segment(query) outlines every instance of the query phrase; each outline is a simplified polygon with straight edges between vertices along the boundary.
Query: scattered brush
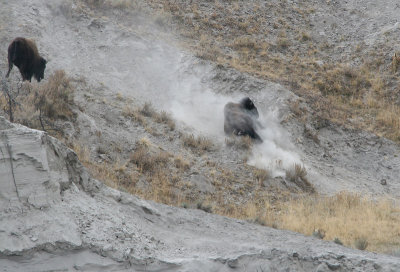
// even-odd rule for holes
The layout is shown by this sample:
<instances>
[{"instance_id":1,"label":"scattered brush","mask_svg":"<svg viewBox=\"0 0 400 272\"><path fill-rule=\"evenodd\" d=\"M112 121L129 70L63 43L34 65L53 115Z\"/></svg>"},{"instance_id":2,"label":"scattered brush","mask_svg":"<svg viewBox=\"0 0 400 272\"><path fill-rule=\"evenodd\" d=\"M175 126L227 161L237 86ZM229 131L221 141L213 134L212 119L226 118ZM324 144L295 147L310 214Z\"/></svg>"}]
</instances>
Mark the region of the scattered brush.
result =
<instances>
[{"instance_id":1,"label":"scattered brush","mask_svg":"<svg viewBox=\"0 0 400 272\"><path fill-rule=\"evenodd\" d=\"M340 237L340 242L345 245L352 245L356 248L363 250L367 248L373 251L384 252L398 247L400 240L396 234L400 223L399 211L400 209L392 200L384 199L373 200L356 194L342 192L330 197L312 196L309 195L283 203L282 211L275 219L279 224L280 229L287 229L309 235L320 236L317 231L311 232L317 225L321 231L323 229L324 239L332 241L335 237Z\"/></svg>"},{"instance_id":2,"label":"scattered brush","mask_svg":"<svg viewBox=\"0 0 400 272\"><path fill-rule=\"evenodd\" d=\"M49 132L54 136L63 133L63 129L57 126L55 121L74 121L75 117L75 113L73 112L74 100L74 88L71 80L63 70L58 70L49 76L48 81L43 84L37 85L26 83L18 84L17 89L18 97L13 97L11 106L14 112L10 112L10 106L6 105L3 109L8 112L10 116L10 121L15 116L15 121L35 129L41 129ZM2 99L0 99L0 105L3 104Z\"/></svg>"},{"instance_id":3,"label":"scattered brush","mask_svg":"<svg viewBox=\"0 0 400 272\"><path fill-rule=\"evenodd\" d=\"M226 146L231 147L235 146L239 148L240 149L246 150L250 150L252 148L253 144L253 139L247 135L245 136L237 137L239 136L232 135L231 137L225 138L225 142Z\"/></svg>"},{"instance_id":4,"label":"scattered brush","mask_svg":"<svg viewBox=\"0 0 400 272\"><path fill-rule=\"evenodd\" d=\"M212 213L212 206L208 204L205 204L201 202L198 202L196 207L198 207L196 208L204 211L208 213Z\"/></svg>"},{"instance_id":5,"label":"scattered brush","mask_svg":"<svg viewBox=\"0 0 400 272\"><path fill-rule=\"evenodd\" d=\"M135 164L136 164L139 169L140 172L148 172L153 170L155 166L154 157L150 156L148 147L143 146L139 145L136 149L131 155L130 160Z\"/></svg>"},{"instance_id":6,"label":"scattered brush","mask_svg":"<svg viewBox=\"0 0 400 272\"><path fill-rule=\"evenodd\" d=\"M71 85L71 81L63 70L56 70L49 78L47 82L36 89L34 95L34 102L35 106L43 115L52 119L70 119L73 115L73 113L70 106L73 104L73 89Z\"/></svg>"},{"instance_id":7,"label":"scattered brush","mask_svg":"<svg viewBox=\"0 0 400 272\"><path fill-rule=\"evenodd\" d=\"M176 168L181 169L183 171L189 170L190 168L190 163L186 160L182 157L184 156L178 155L179 156L175 157L174 161Z\"/></svg>"},{"instance_id":8,"label":"scattered brush","mask_svg":"<svg viewBox=\"0 0 400 272\"><path fill-rule=\"evenodd\" d=\"M271 174L268 170L262 169L255 169L253 172L255 178L258 183L262 186L264 181L269 179L270 177L271 179Z\"/></svg>"},{"instance_id":9,"label":"scattered brush","mask_svg":"<svg viewBox=\"0 0 400 272\"><path fill-rule=\"evenodd\" d=\"M354 246L358 249L360 250L364 250L368 247L368 243L367 238L363 237L358 237L360 238L356 238L354 242Z\"/></svg>"},{"instance_id":10,"label":"scattered brush","mask_svg":"<svg viewBox=\"0 0 400 272\"><path fill-rule=\"evenodd\" d=\"M339 245L343 245L343 243L339 238L335 237L333 241L335 243Z\"/></svg>"},{"instance_id":11,"label":"scattered brush","mask_svg":"<svg viewBox=\"0 0 400 272\"><path fill-rule=\"evenodd\" d=\"M131 154L130 161L135 164L136 164L140 171L143 172L152 173L155 169L166 167L166 166L169 161L170 156L168 152L163 151L153 154L152 153L148 146L142 144L138 144L136 150Z\"/></svg>"},{"instance_id":12,"label":"scattered brush","mask_svg":"<svg viewBox=\"0 0 400 272\"><path fill-rule=\"evenodd\" d=\"M196 137L192 134L188 135L184 135L182 138L183 144L185 147L188 147L193 150L200 151L198 152L211 151L213 148L213 144L211 140L205 137L201 136Z\"/></svg>"},{"instance_id":13,"label":"scattered brush","mask_svg":"<svg viewBox=\"0 0 400 272\"><path fill-rule=\"evenodd\" d=\"M171 131L175 129L175 123L170 114L165 111L162 110L159 114L155 114L155 120L156 122L165 124L169 127Z\"/></svg>"},{"instance_id":14,"label":"scattered brush","mask_svg":"<svg viewBox=\"0 0 400 272\"><path fill-rule=\"evenodd\" d=\"M143 105L143 107L138 111L142 114L147 117L154 117L156 114L156 112L153 107L151 103L147 102Z\"/></svg>"},{"instance_id":15,"label":"scattered brush","mask_svg":"<svg viewBox=\"0 0 400 272\"><path fill-rule=\"evenodd\" d=\"M306 176L307 176L307 171L305 167L300 165L301 164L294 164L292 168L286 170L286 179L294 183L304 190L305 191L312 192L316 191L312 185L308 180Z\"/></svg>"}]
</instances>

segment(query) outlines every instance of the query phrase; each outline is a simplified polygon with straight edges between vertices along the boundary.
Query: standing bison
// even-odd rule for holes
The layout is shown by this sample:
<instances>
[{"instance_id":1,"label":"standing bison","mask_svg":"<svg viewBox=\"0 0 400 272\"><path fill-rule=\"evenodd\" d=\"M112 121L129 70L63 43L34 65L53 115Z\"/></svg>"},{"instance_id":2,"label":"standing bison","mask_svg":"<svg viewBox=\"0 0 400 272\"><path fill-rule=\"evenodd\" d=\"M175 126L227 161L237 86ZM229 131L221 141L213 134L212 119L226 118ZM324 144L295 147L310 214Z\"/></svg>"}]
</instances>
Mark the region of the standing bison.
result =
<instances>
[{"instance_id":1,"label":"standing bison","mask_svg":"<svg viewBox=\"0 0 400 272\"><path fill-rule=\"evenodd\" d=\"M19 37L14 39L11 43L8 48L8 57L9 69L7 73L6 77L8 77L14 64L18 67L23 79L31 81L33 75L39 83L44 77L44 71L46 67L46 60L39 55L38 50L34 41Z\"/></svg>"},{"instance_id":2,"label":"standing bison","mask_svg":"<svg viewBox=\"0 0 400 272\"><path fill-rule=\"evenodd\" d=\"M258 111L251 99L245 96L239 103L233 103L231 102L225 105L224 110L224 114L225 118L224 123L224 130L226 134L230 135L232 134L240 136L245 136L246 135L262 143L261 137L257 134L255 130L258 123L257 119L259 116Z\"/></svg>"}]
</instances>

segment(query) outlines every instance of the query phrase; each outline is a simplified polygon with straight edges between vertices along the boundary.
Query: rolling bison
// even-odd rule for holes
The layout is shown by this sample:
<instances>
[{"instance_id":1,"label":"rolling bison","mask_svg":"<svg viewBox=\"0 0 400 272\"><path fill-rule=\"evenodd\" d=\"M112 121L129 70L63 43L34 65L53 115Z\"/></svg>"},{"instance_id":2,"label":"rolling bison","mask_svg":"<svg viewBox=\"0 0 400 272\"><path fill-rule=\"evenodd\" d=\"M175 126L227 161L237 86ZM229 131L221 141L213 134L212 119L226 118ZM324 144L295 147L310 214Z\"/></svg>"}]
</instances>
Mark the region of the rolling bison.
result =
<instances>
[{"instance_id":1,"label":"rolling bison","mask_svg":"<svg viewBox=\"0 0 400 272\"><path fill-rule=\"evenodd\" d=\"M224 114L225 118L224 123L224 130L226 134L230 135L232 134L240 136L244 136L246 135L262 143L262 140L255 130L258 125L258 120L259 114L257 109L249 97L245 97L238 103L233 103L231 102L225 105L224 110Z\"/></svg>"},{"instance_id":2,"label":"rolling bison","mask_svg":"<svg viewBox=\"0 0 400 272\"><path fill-rule=\"evenodd\" d=\"M11 43L8 48L8 57L9 69L7 73L6 77L8 77L14 64L18 67L23 79L31 81L33 75L39 83L44 77L44 71L46 67L46 60L39 55L36 45L34 41L19 37L14 39Z\"/></svg>"}]
</instances>

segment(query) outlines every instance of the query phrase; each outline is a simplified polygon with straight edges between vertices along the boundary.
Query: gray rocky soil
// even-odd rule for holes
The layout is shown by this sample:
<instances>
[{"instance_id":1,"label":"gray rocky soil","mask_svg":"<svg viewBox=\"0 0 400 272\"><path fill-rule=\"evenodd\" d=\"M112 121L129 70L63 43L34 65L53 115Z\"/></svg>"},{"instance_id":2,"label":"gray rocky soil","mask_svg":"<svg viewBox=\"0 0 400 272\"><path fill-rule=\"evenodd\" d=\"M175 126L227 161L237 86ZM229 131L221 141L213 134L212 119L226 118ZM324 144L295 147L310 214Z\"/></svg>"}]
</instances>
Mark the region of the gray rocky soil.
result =
<instances>
[{"instance_id":1,"label":"gray rocky soil","mask_svg":"<svg viewBox=\"0 0 400 272\"><path fill-rule=\"evenodd\" d=\"M302 124L291 117L288 104L299 99L286 87L199 60L178 47L179 39L157 19L148 18L141 12L127 14L119 10L106 11L101 15L87 9L78 1L0 0L0 41L1 71L6 71L7 46L15 36L33 37L41 53L49 60L45 75L61 68L78 81L75 101L78 106L76 124L64 127L66 134L87 146L93 160L127 159L138 141L145 137L157 146L173 154L181 154L192 163L191 172L184 175L198 188L199 193L215 190L208 179L209 169L202 167L207 160L230 169L242 179L252 179L244 163L268 169L274 174L267 186L283 187L285 170L296 162L306 165L309 180L320 194L332 194L344 190L378 196L385 195L397 199L400 195L400 149L395 143L368 133L342 128L329 122ZM183 209L150 202L110 188L92 178L79 162L75 153L46 133L10 123L1 117L0 122L0 269L7 271L352 271L400 271L400 260L395 257L353 250L328 242L287 231L277 230L192 209ZM379 46L384 30L398 31L395 8L390 8L393 2L377 4L373 1L348 1L343 5L330 0L329 8L341 15L342 9L349 12L355 26L347 26L348 35L354 35L355 43L363 41L368 46ZM263 144L254 147L248 158L241 150L226 148L223 130L223 106L229 101L236 101L245 95L253 98L261 114ZM125 106L139 107L149 100L155 108L171 113L178 127L170 132L164 125L151 123L156 133L151 133L122 114ZM183 149L178 139L187 132L211 138L215 147L205 156L199 156ZM339 16L328 16L317 8L314 21L333 20L335 24L344 23ZM15 67L9 82L15 82L20 75ZM331 38L327 29L318 34ZM98 148L103 147L105 156L99 156ZM318 137L318 141L309 136L310 132Z\"/></svg>"}]
</instances>

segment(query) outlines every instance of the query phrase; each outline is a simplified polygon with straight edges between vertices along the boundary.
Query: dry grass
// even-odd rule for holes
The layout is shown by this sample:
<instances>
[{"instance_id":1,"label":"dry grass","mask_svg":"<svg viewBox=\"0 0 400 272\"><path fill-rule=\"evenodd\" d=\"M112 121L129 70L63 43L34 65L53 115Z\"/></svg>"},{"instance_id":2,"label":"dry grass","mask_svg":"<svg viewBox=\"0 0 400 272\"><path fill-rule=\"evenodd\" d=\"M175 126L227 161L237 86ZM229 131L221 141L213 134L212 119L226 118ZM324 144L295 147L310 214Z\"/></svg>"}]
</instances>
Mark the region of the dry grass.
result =
<instances>
[{"instance_id":1,"label":"dry grass","mask_svg":"<svg viewBox=\"0 0 400 272\"><path fill-rule=\"evenodd\" d=\"M181 155L179 155L175 157L174 161L176 168L181 169L179 170L185 171L190 169L190 162L189 162Z\"/></svg>"},{"instance_id":2,"label":"dry grass","mask_svg":"<svg viewBox=\"0 0 400 272\"><path fill-rule=\"evenodd\" d=\"M268 170L262 169L256 169L253 171L256 181L260 184L258 185L263 186L264 181L269 180L267 179L271 178L271 174Z\"/></svg>"},{"instance_id":3,"label":"dry grass","mask_svg":"<svg viewBox=\"0 0 400 272\"><path fill-rule=\"evenodd\" d=\"M125 117L130 118L136 122L140 124L147 129L149 133L159 137L159 135L154 128L148 126L148 121L147 123L146 118L150 118L158 123L165 124L171 131L175 129L175 122L172 118L170 114L164 111L157 112L150 103L146 102L141 108L137 109L133 109L130 105L126 104L122 110L122 115Z\"/></svg>"},{"instance_id":4,"label":"dry grass","mask_svg":"<svg viewBox=\"0 0 400 272\"><path fill-rule=\"evenodd\" d=\"M306 176L307 176L307 171L305 167L298 164L294 164L290 169L286 170L286 179L294 183L304 190L310 192L314 192L315 190L311 183L308 180Z\"/></svg>"},{"instance_id":5,"label":"dry grass","mask_svg":"<svg viewBox=\"0 0 400 272\"><path fill-rule=\"evenodd\" d=\"M197 208L222 215L236 218L247 219L258 224L295 231L308 235L319 234L319 238L331 241L335 240L342 243L346 246L363 249L366 245L368 250L380 252L393 252L400 247L400 207L392 201L385 199L375 201L365 197L343 192L331 197L323 197L315 195L293 198L285 192L271 192L271 188L257 187L251 187L252 197L248 199L248 191L233 187L244 183L242 179L239 184L233 173L218 169L214 175L216 192L202 195L191 195L192 190L189 183L181 181L179 175L174 174L173 167L180 171L186 168L187 163L180 157L171 158L169 154L156 150L147 139L142 139L138 143L130 161L122 161L97 163L90 159L89 149L78 144L73 146L80 159L90 170L96 179L105 181L109 185L143 197L149 199L170 205L183 206ZM268 179L269 173L255 170L254 176L259 180ZM231 198L242 194L247 196L244 203L237 200L226 201L227 197ZM304 171L301 166L294 169L296 177L305 177ZM145 188L137 187L137 183L143 177L150 185ZM247 186L259 186L250 181ZM136 172L130 163L134 164L138 171Z\"/></svg>"},{"instance_id":6,"label":"dry grass","mask_svg":"<svg viewBox=\"0 0 400 272\"><path fill-rule=\"evenodd\" d=\"M204 153L206 151L212 151L214 147L214 146L211 140L203 136L198 136L196 137L192 134L188 135L183 135L182 138L183 146L188 147L192 150L200 153Z\"/></svg>"},{"instance_id":7,"label":"dry grass","mask_svg":"<svg viewBox=\"0 0 400 272\"><path fill-rule=\"evenodd\" d=\"M305 99L313 110L312 117L326 119L334 123L367 130L400 142L400 131L393 120L381 122L382 116L395 116L400 110L400 106L396 104L398 89L398 73L399 57L393 57L391 65L385 58L392 49L389 45L376 50L366 51L362 45L356 44L347 49L352 52L341 55L340 62L331 61L332 50L338 46L331 41L312 39L308 16L316 9L307 3L300 5L292 5L287 2L269 3L258 1L254 3L225 1L219 2L214 5L201 5L195 2L164 0L153 0L147 3L158 13L166 14L185 39L185 45L202 58L213 61L221 65L232 67L242 72L249 73L255 76L284 84L297 94ZM271 23L268 19L269 14L275 14L276 21ZM336 37L343 42L349 42L349 36ZM266 40L275 42L270 44ZM194 16L185 16L190 13Z\"/></svg>"},{"instance_id":8,"label":"dry grass","mask_svg":"<svg viewBox=\"0 0 400 272\"><path fill-rule=\"evenodd\" d=\"M253 139L250 137L246 135L247 136L243 136L237 137L239 136L232 135L231 137L227 138L225 138L225 142L226 146L231 147L235 146L239 148L240 149L247 150L251 150L251 149L253 146Z\"/></svg>"},{"instance_id":9,"label":"dry grass","mask_svg":"<svg viewBox=\"0 0 400 272\"><path fill-rule=\"evenodd\" d=\"M36 89L32 90L35 92L34 96L34 102L37 108L42 110L43 114L48 117L52 119L70 119L73 115L70 105L74 104L73 103L73 90L70 79L66 75L66 73L62 70L58 70L54 72L54 74L50 75L47 82Z\"/></svg>"},{"instance_id":10,"label":"dry grass","mask_svg":"<svg viewBox=\"0 0 400 272\"><path fill-rule=\"evenodd\" d=\"M157 113L153 107L151 103L147 102L146 102L140 110L139 108L139 112L143 115L147 117L151 117L151 118L156 116Z\"/></svg>"},{"instance_id":11,"label":"dry grass","mask_svg":"<svg viewBox=\"0 0 400 272\"><path fill-rule=\"evenodd\" d=\"M136 164L140 172L146 172L151 174L156 169L165 168L169 161L170 155L166 151L161 151L154 153L150 149L147 145L139 144L136 149L131 155L130 159L132 163Z\"/></svg>"},{"instance_id":12,"label":"dry grass","mask_svg":"<svg viewBox=\"0 0 400 272\"><path fill-rule=\"evenodd\" d=\"M282 214L276 218L280 228L291 230L309 235L316 229L321 229L325 231L325 240L331 240L338 238L347 246L353 246L357 239L362 242L356 242L362 244L368 243L368 249L374 251L385 252L392 248L399 248L400 244L400 227L399 207L392 201L385 199L374 201L366 197L343 192L331 197L306 197L284 203L282 207ZM360 237L367 237L364 242Z\"/></svg>"},{"instance_id":13,"label":"dry grass","mask_svg":"<svg viewBox=\"0 0 400 272\"><path fill-rule=\"evenodd\" d=\"M164 111L161 111L161 112L155 115L155 120L156 122L166 124L171 131L175 129L175 123L170 114Z\"/></svg>"},{"instance_id":14,"label":"dry grass","mask_svg":"<svg viewBox=\"0 0 400 272\"><path fill-rule=\"evenodd\" d=\"M33 84L25 82L17 85L18 93L14 98L17 105L14 109L13 113L15 121L22 124L35 129L45 130L54 136L62 132L62 128L60 128L55 125L56 121L74 121L75 115L73 111L74 105L74 91L73 80L67 76L63 70L57 70L52 74L51 74L46 82L42 84ZM1 96L0 104L7 112L6 103L3 96Z\"/></svg>"},{"instance_id":15,"label":"dry grass","mask_svg":"<svg viewBox=\"0 0 400 272\"><path fill-rule=\"evenodd\" d=\"M130 118L136 122L143 126L146 126L147 123L144 116L143 116L139 110L136 110L131 107L132 106L126 105L125 106L122 111L122 115L125 117L129 117Z\"/></svg>"},{"instance_id":16,"label":"dry grass","mask_svg":"<svg viewBox=\"0 0 400 272\"><path fill-rule=\"evenodd\" d=\"M395 103L397 96L390 93L389 86L397 84L398 59L392 59L392 66L384 61L388 48L383 49L375 55L367 53L358 46L354 55L342 56L341 63L336 63L327 58L336 45L326 41L310 40L308 20L291 22L294 14L305 17L314 11L306 6L294 6L283 0L278 6L272 2L265 3L265 9L258 9L261 13L249 12L245 9L249 4L242 1L219 1L212 5L198 5L195 1L153 0L148 2L164 18L171 18L177 25L191 50L203 58L266 79L282 83L301 96L314 112L310 115L339 124L370 130L378 134L400 141L400 107ZM399 248L399 207L387 200L374 201L357 195L342 193L332 197L308 196L288 201L282 194L271 196L262 188L255 190L246 181L236 182L234 175L223 174L219 175L220 169L210 169L210 175L216 187L216 193L193 197L186 190L190 185L171 174L170 162L179 170L181 162L174 160L166 162L161 159L160 167L154 163L139 176L149 182L151 188L141 189L135 186L139 174L132 175L126 174L130 166L125 164L95 166L96 170L105 169L101 174L118 184L122 184L126 190L145 198L179 206L183 203L207 203L215 213L232 217L248 219L258 223L300 232L309 235L318 229L324 239L340 241L347 246L353 246L381 252ZM287 179L307 186L306 171L299 165L288 171ZM201 141L190 135L182 138L183 144L193 150L203 150ZM278 18L272 30L268 27L269 21L265 19L270 14L276 14ZM307 117L307 110L297 105L295 115L300 118ZM251 200L243 203L235 196L251 192ZM132 162L135 166L146 165L138 155ZM145 110L139 114L144 118L155 118L149 111ZM144 160L156 155L143 149ZM94 4L105 1L86 0ZM359 61L352 64L351 59L356 57ZM276 44L265 42L266 38ZM365 56L356 56L363 51ZM358 117L357 122L350 122Z\"/></svg>"}]
</instances>

